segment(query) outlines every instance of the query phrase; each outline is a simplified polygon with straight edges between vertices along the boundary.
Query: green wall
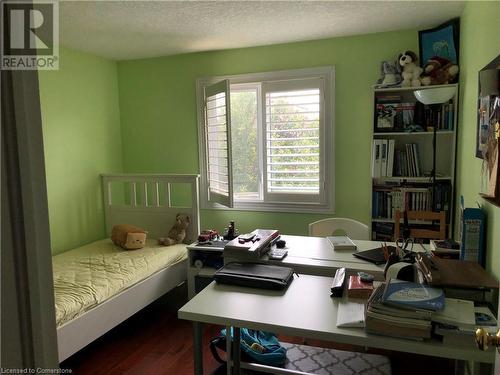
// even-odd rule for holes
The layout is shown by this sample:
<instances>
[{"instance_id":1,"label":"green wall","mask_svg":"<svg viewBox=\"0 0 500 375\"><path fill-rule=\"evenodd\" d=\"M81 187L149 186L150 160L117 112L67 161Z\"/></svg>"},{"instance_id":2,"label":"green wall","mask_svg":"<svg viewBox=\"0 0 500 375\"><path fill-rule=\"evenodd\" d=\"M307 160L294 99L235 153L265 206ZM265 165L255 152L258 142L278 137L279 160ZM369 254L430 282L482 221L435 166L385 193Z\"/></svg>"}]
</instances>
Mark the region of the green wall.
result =
<instances>
[{"instance_id":1,"label":"green wall","mask_svg":"<svg viewBox=\"0 0 500 375\"><path fill-rule=\"evenodd\" d=\"M60 53L60 71L40 71L39 76L45 156L52 252L57 253L105 237L104 215L99 174L105 172L122 172L122 155L116 63L77 51L61 48Z\"/></svg>"},{"instance_id":2,"label":"green wall","mask_svg":"<svg viewBox=\"0 0 500 375\"><path fill-rule=\"evenodd\" d=\"M334 65L336 70L335 116L336 136L335 144L336 204L335 216L347 216L368 223L370 216L370 161L372 118L372 86L379 76L380 61L387 59L394 60L399 52L408 49L418 51L418 41L417 32L412 30L251 48L180 55L168 57L118 62L118 69L121 122L124 153L124 171L129 172L142 172L199 173L198 159L195 82L198 77L268 71L330 65ZM273 227L290 234L307 234L307 223L327 216L307 214L242 212L215 210L203 210L201 214L202 228L211 227L222 230L230 219L236 220L239 230L246 232L258 227Z\"/></svg>"},{"instance_id":3,"label":"green wall","mask_svg":"<svg viewBox=\"0 0 500 375\"><path fill-rule=\"evenodd\" d=\"M461 19L460 80L460 101L461 113L459 127L457 166L457 198L462 194L468 207L476 207L476 202L482 204L487 214L488 223L487 244L487 268L500 278L500 208L489 203L480 198L478 194L480 187L482 164L482 160L475 157L475 150L477 119L478 72L494 58L500 54L500 2L467 2Z\"/></svg>"}]
</instances>

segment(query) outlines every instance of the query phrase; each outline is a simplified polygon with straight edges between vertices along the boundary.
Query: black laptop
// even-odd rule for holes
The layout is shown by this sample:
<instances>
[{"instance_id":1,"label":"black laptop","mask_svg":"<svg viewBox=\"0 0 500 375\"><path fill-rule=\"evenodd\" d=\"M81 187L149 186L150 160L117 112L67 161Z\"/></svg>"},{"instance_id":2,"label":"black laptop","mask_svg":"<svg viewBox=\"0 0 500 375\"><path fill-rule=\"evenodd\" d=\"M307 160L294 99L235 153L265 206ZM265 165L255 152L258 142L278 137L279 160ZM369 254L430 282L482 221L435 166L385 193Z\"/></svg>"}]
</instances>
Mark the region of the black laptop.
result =
<instances>
[{"instance_id":1,"label":"black laptop","mask_svg":"<svg viewBox=\"0 0 500 375\"><path fill-rule=\"evenodd\" d=\"M354 256L360 259L373 263L377 265L386 263L386 259L385 258L383 249L381 247L377 248L364 251L353 253ZM388 246L389 253L397 249L393 246Z\"/></svg>"}]
</instances>

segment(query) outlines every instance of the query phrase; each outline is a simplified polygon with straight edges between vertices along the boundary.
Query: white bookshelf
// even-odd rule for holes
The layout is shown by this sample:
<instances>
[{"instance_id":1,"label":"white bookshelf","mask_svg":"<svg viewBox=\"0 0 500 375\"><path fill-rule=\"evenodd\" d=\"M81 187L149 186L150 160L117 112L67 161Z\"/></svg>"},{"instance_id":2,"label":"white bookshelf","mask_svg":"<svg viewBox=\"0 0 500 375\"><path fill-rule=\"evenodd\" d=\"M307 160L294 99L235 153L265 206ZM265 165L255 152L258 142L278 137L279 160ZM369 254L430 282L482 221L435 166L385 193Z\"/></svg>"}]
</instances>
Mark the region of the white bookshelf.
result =
<instances>
[{"instance_id":1,"label":"white bookshelf","mask_svg":"<svg viewBox=\"0 0 500 375\"><path fill-rule=\"evenodd\" d=\"M441 208L449 212L448 234L453 232L453 211L455 184L455 170L458 108L458 84L421 87L414 87L378 89L373 89L373 115L372 140L393 140L396 152L404 152L407 144L415 144L418 150L420 170L420 176L396 175L396 156L394 156L394 168L391 175L376 175L372 174L372 198L372 238L376 239L377 230L383 225L387 236L390 224L395 222L391 211L393 194L389 194L390 198L384 198L390 202L385 206L386 202L380 197L387 193L398 189L402 186L407 189L424 189L432 186L432 176L434 151L433 146L434 131L430 124L418 124L419 118L423 121L426 116L415 117L412 124L401 125L399 121L393 128L378 129L377 104L381 103L381 98L386 98L384 104L389 104L388 97L399 98L399 103L418 103L413 91L442 87L453 87L456 91L447 108L453 115L453 120L449 122L443 120L441 128L436 128L436 184L450 184L450 190L446 206L444 201L439 201ZM410 210L413 203L417 207L424 207L428 198L417 194L416 200L410 201ZM416 130L414 125L422 125ZM443 110L441 117L446 118ZM374 158L372 149L371 157ZM446 116L450 116L449 112Z\"/></svg>"}]
</instances>

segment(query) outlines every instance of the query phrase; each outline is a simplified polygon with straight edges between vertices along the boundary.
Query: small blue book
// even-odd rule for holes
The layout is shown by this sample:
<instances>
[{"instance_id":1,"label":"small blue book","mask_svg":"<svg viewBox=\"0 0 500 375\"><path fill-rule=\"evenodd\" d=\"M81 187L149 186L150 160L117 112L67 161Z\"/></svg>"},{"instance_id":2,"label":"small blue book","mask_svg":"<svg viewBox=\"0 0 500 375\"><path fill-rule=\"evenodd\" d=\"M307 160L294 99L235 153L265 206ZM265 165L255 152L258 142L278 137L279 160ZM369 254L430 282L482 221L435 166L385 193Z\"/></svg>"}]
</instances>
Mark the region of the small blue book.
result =
<instances>
[{"instance_id":1,"label":"small blue book","mask_svg":"<svg viewBox=\"0 0 500 375\"><path fill-rule=\"evenodd\" d=\"M406 309L420 309L434 311L438 311L443 309L445 304L445 298L443 290L438 288L433 288L423 284L416 283L395 279L391 279L386 285L382 299L383 303Z\"/></svg>"}]
</instances>

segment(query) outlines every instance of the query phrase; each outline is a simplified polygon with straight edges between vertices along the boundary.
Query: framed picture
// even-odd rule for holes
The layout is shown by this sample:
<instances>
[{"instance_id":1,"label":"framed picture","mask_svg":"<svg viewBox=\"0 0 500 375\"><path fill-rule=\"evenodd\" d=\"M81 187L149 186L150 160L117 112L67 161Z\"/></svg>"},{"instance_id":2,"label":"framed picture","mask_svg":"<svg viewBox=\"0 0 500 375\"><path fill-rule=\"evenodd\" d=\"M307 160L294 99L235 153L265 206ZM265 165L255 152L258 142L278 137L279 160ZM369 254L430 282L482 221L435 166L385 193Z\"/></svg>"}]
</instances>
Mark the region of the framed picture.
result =
<instances>
[{"instance_id":1,"label":"framed picture","mask_svg":"<svg viewBox=\"0 0 500 375\"><path fill-rule=\"evenodd\" d=\"M419 31L419 50L421 65L423 65L430 59L435 56L438 56L449 60L454 64L459 64L459 19L454 19L435 28L421 31Z\"/></svg>"},{"instance_id":2,"label":"framed picture","mask_svg":"<svg viewBox=\"0 0 500 375\"><path fill-rule=\"evenodd\" d=\"M488 142L492 135L499 129L496 129L500 120L500 55L479 71L478 76L477 124L476 145L476 157L483 159L484 155L487 150Z\"/></svg>"}]
</instances>

